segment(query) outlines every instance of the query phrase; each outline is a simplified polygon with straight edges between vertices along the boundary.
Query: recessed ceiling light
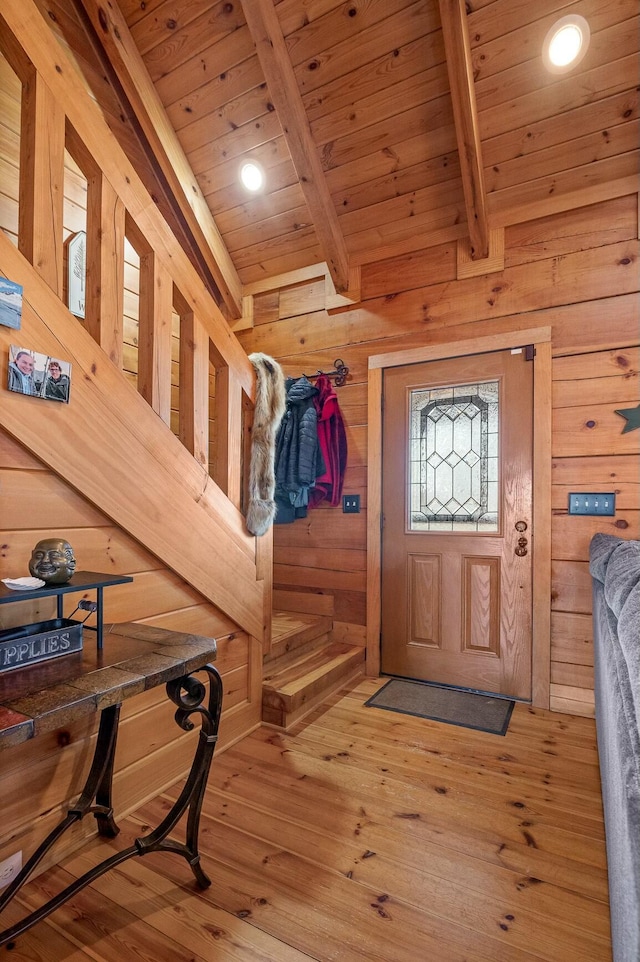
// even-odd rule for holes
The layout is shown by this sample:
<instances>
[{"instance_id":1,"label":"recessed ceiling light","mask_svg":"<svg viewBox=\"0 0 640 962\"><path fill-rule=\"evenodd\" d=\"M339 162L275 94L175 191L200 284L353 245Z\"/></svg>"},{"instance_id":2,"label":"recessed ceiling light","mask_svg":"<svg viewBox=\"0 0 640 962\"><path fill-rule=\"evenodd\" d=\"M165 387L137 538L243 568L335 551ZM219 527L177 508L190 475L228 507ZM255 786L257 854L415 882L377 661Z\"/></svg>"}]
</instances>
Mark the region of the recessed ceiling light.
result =
<instances>
[{"instance_id":1,"label":"recessed ceiling light","mask_svg":"<svg viewBox=\"0 0 640 962\"><path fill-rule=\"evenodd\" d=\"M248 191L255 192L261 190L265 182L265 175L261 166L255 161L244 162L240 169L240 178L243 185Z\"/></svg>"},{"instance_id":2,"label":"recessed ceiling light","mask_svg":"<svg viewBox=\"0 0 640 962\"><path fill-rule=\"evenodd\" d=\"M585 18L579 15L568 15L557 21L548 32L544 40L542 55L545 66L551 73L560 73L567 72L575 67L582 59L587 52L590 36L589 26Z\"/></svg>"}]
</instances>

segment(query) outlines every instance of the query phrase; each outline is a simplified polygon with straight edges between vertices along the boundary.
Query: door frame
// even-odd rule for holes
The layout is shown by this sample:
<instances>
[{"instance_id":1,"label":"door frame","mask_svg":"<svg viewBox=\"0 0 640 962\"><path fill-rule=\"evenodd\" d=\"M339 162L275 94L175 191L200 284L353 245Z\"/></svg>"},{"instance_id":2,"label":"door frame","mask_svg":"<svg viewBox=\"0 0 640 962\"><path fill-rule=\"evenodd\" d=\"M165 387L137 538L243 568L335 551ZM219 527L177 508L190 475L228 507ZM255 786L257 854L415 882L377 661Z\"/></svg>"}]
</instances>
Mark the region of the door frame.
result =
<instances>
[{"instance_id":1,"label":"door frame","mask_svg":"<svg viewBox=\"0 0 640 962\"><path fill-rule=\"evenodd\" d=\"M533 384L533 503L532 530L533 574L532 597L532 706L549 709L550 700L551 542L551 419L552 397L551 362L551 327L547 326L478 337L371 356L368 363L367 551L367 608L366 657L367 675L377 677L380 673L382 546L382 395L384 370L393 367L492 352L533 344L536 350Z\"/></svg>"}]
</instances>

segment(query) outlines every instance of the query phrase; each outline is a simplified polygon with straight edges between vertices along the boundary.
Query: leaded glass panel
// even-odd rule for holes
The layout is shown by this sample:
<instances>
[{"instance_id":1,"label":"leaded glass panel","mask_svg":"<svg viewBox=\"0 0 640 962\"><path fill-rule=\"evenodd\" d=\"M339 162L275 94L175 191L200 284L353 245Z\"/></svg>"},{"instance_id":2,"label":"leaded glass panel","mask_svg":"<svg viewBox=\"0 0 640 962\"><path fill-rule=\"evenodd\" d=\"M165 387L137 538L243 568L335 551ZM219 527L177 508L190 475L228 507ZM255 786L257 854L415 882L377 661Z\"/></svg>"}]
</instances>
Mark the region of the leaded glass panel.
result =
<instances>
[{"instance_id":1,"label":"leaded glass panel","mask_svg":"<svg viewBox=\"0 0 640 962\"><path fill-rule=\"evenodd\" d=\"M409 529L416 531L498 531L499 384L498 380L443 388L417 389L410 392L409 431Z\"/></svg>"}]
</instances>

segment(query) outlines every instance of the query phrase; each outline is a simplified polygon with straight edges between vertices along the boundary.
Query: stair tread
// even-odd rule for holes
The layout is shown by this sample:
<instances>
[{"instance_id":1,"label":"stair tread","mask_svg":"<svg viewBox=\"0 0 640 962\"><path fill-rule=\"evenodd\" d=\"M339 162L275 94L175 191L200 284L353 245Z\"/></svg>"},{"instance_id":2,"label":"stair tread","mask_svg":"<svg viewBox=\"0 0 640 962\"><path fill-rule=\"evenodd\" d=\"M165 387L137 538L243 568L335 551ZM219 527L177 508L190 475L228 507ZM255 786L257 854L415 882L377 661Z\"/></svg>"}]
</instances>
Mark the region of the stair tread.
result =
<instances>
[{"instance_id":1,"label":"stair tread","mask_svg":"<svg viewBox=\"0 0 640 962\"><path fill-rule=\"evenodd\" d=\"M332 619L327 616L317 615L279 610L273 610L272 615L272 647L281 646L288 640L304 634L307 640L314 636L314 632L317 628L317 636L332 629Z\"/></svg>"},{"instance_id":2,"label":"stair tread","mask_svg":"<svg viewBox=\"0 0 640 962\"><path fill-rule=\"evenodd\" d=\"M279 670L265 676L263 683L263 690L272 691L284 696L293 696L312 684L324 675L341 666L364 660L364 649L359 646L354 646L338 642L333 642L323 647L307 653Z\"/></svg>"}]
</instances>

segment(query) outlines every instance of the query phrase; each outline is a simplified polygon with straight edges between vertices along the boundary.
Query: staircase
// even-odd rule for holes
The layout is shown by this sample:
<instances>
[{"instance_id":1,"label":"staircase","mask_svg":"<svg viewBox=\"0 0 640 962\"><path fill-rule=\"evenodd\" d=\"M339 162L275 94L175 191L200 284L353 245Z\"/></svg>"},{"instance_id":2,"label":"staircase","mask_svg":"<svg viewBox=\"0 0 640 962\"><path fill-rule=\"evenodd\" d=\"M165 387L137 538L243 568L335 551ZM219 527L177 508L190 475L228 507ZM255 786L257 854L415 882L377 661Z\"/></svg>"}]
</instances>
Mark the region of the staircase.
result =
<instances>
[{"instance_id":1,"label":"staircase","mask_svg":"<svg viewBox=\"0 0 640 962\"><path fill-rule=\"evenodd\" d=\"M364 671L365 651L364 647L331 641L332 619L326 616L274 610L272 617L272 648L264 659L262 693L262 722L286 731L339 689L355 681Z\"/></svg>"}]
</instances>

